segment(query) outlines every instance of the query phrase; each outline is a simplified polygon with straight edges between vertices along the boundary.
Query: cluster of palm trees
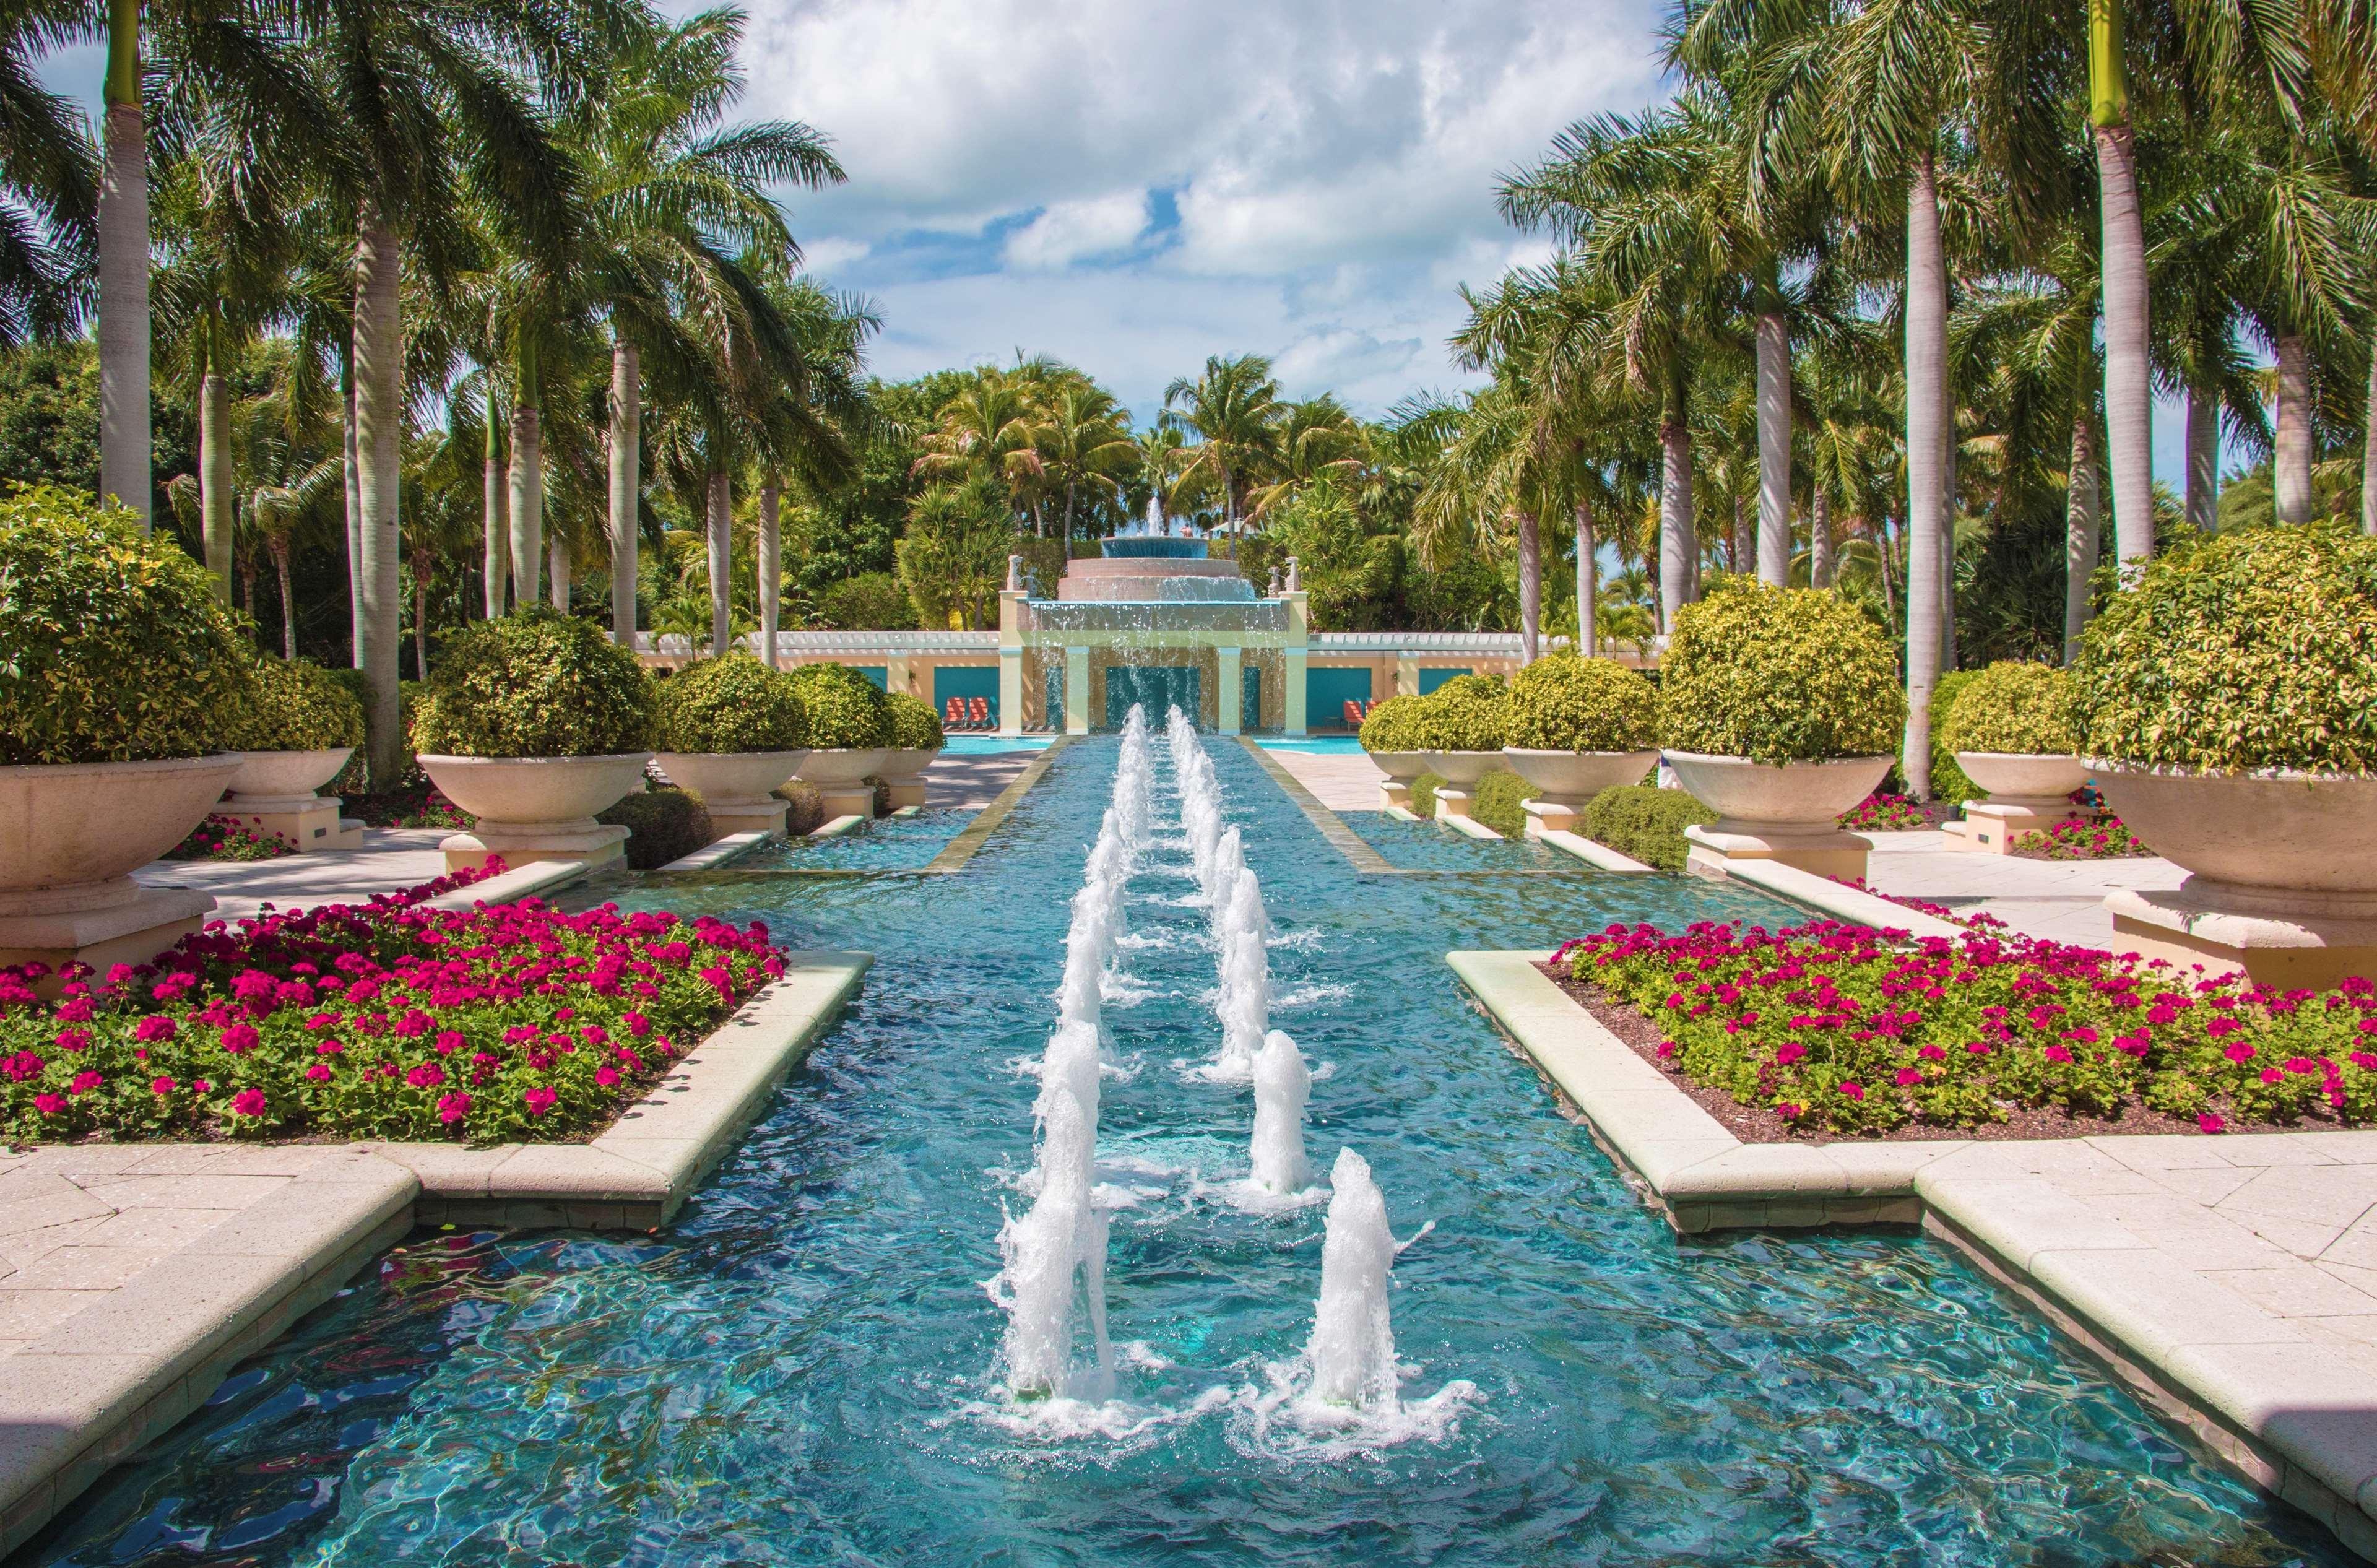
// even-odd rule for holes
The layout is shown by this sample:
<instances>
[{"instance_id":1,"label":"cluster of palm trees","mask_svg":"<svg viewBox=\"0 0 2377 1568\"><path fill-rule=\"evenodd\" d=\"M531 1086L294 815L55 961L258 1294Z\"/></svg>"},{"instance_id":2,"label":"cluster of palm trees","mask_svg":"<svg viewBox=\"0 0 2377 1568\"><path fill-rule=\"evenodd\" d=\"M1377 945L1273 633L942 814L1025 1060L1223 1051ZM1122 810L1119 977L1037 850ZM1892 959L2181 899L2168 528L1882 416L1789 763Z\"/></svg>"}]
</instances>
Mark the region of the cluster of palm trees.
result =
<instances>
[{"instance_id":1,"label":"cluster of palm trees","mask_svg":"<svg viewBox=\"0 0 2377 1568\"><path fill-rule=\"evenodd\" d=\"M399 764L398 643L408 573L420 638L432 573L463 554L482 557L485 614L567 596L579 562L609 557L615 633L634 637L638 545L654 481L696 502L722 557L735 485L756 482L767 518L786 484L831 484L848 471L871 312L807 281L775 189L842 180L825 138L799 123L728 120L740 90L741 12L722 7L673 22L638 0L112 0L105 7L37 1L16 9L0 45L0 163L10 197L35 221L0 226L0 331L15 341L72 332L95 294L102 413L101 489L149 521L151 371L168 377L197 409L198 472L172 485L225 596L263 554L280 575L286 617L292 545L317 528L344 539L355 656L372 694L370 763L382 778ZM101 146L93 148L74 109L39 87L31 64L44 51L96 34L109 49ZM722 572L713 590L721 641L727 614Z\"/></svg>"},{"instance_id":2,"label":"cluster of palm trees","mask_svg":"<svg viewBox=\"0 0 2377 1568\"><path fill-rule=\"evenodd\" d=\"M2176 525L2216 526L2220 443L2270 456L2277 521L2307 521L2359 478L2362 525L2377 533L2377 29L2366 0L1683 0L1666 32L1681 90L1649 113L1583 121L1499 188L1506 217L1557 242L1555 257L1473 294L1458 352L1493 379L1475 398L1451 457L1469 473L1440 525L1510 533L1520 545L1522 616L1532 640L1540 595L1537 531L1547 518L1574 526L1584 624L1592 625L1595 532L1613 524L1655 559L1661 627L1698 594L1704 558L1774 582L1838 583L1846 569L1877 577L1888 615L1905 628L1910 710L1904 771L1918 794L1928 788L1929 689L1954 652L1958 575L2045 515L2057 527L2035 651L2069 652L2085 621L2099 550L2120 564L2152 554L2158 521L2149 441L2156 389L2185 401L2189 461Z\"/></svg>"}]
</instances>

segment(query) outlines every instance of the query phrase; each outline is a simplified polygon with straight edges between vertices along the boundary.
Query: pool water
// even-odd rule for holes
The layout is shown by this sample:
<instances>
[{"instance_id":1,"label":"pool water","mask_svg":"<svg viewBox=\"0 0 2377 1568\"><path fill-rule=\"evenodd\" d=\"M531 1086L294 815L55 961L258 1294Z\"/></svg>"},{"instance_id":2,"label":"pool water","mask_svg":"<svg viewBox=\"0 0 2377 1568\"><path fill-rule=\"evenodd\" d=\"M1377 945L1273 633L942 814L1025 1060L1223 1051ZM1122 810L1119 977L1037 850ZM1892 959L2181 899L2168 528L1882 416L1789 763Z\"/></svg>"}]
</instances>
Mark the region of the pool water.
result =
<instances>
[{"instance_id":1,"label":"pool water","mask_svg":"<svg viewBox=\"0 0 2377 1568\"><path fill-rule=\"evenodd\" d=\"M1398 1236L1435 1223L1394 1267L1393 1323L1414 1400L1460 1378L1479 1391L1450 1432L1367 1450L1333 1450L1277 1419L1266 1392L1308 1333L1319 1275L1319 1210L1258 1218L1216 1200L1214 1188L1244 1171L1248 1095L1182 1071L1212 1050L1212 955L1176 846L1141 872L1105 1014L1132 1076L1105 1083L1100 1159L1135 1201L1114 1215L1106 1298L1123 1371L1105 1430L1055 1436L1017 1419L996 1393L997 1229L1033 1154L1031 1058L1051 1022L1067 901L1110 784L1117 742L1100 737L1069 748L964 872L945 877L672 879L637 900L770 924L794 944L872 948L879 960L854 1010L675 1225L654 1237L424 1233L231 1381L201 1413L84 1497L22 1560L93 1564L2343 1564L2316 1526L2216 1470L1951 1252L1911 1232L1675 1239L1465 999L1440 956L1451 947L1535 947L1615 919L1790 918L1762 898L1675 877L1358 875L1235 744L1210 748L1270 907L1275 1015L1316 1066L1308 1144L1321 1169L1346 1145L1371 1161ZM1159 819L1171 801L1159 746Z\"/></svg>"},{"instance_id":2,"label":"pool water","mask_svg":"<svg viewBox=\"0 0 2377 1568\"><path fill-rule=\"evenodd\" d=\"M974 811L927 808L909 818L893 817L871 820L853 832L825 839L799 839L764 844L735 858L730 868L737 872L795 870L813 871L868 871L919 870L929 865L974 818Z\"/></svg>"},{"instance_id":3,"label":"pool water","mask_svg":"<svg viewBox=\"0 0 2377 1568\"><path fill-rule=\"evenodd\" d=\"M1346 811L1339 815L1367 843L1397 869L1462 873L1540 874L1584 873L1587 866L1575 857L1529 839L1489 840L1474 838L1453 827L1427 820L1407 821L1380 811Z\"/></svg>"}]
</instances>

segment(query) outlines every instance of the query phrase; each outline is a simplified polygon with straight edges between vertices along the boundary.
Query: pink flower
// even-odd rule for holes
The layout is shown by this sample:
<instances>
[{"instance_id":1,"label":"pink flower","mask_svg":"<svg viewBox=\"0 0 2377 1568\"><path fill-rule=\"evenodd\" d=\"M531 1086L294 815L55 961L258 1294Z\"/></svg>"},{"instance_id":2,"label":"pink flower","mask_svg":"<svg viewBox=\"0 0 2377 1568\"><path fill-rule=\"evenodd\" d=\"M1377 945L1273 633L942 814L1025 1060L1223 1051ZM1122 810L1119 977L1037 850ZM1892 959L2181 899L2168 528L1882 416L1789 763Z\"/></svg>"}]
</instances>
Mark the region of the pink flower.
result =
<instances>
[{"instance_id":1,"label":"pink flower","mask_svg":"<svg viewBox=\"0 0 2377 1568\"><path fill-rule=\"evenodd\" d=\"M1776 1049L1774 1059L1777 1066L1788 1066L1804 1058L1807 1047L1796 1041L1786 1042Z\"/></svg>"},{"instance_id":2,"label":"pink flower","mask_svg":"<svg viewBox=\"0 0 2377 1568\"><path fill-rule=\"evenodd\" d=\"M260 1041L260 1035L250 1023L239 1023L226 1026L221 1033L220 1043L224 1050L234 1055L243 1054L254 1048Z\"/></svg>"},{"instance_id":3,"label":"pink flower","mask_svg":"<svg viewBox=\"0 0 2377 1568\"><path fill-rule=\"evenodd\" d=\"M267 1111L267 1097L261 1090L251 1088L238 1092L233 1098L231 1109L234 1115L245 1117L262 1117Z\"/></svg>"},{"instance_id":4,"label":"pink flower","mask_svg":"<svg viewBox=\"0 0 2377 1568\"><path fill-rule=\"evenodd\" d=\"M639 1038L649 1034L652 1026L650 1019L641 1012L630 1010L623 1013L622 1020L631 1035Z\"/></svg>"},{"instance_id":5,"label":"pink flower","mask_svg":"<svg viewBox=\"0 0 2377 1568\"><path fill-rule=\"evenodd\" d=\"M306 1069L305 1075L309 1081L317 1082L327 1081L334 1077L334 1071L328 1062L317 1061Z\"/></svg>"},{"instance_id":6,"label":"pink flower","mask_svg":"<svg viewBox=\"0 0 2377 1568\"><path fill-rule=\"evenodd\" d=\"M1936 1061L1944 1060L1946 1053L1940 1046L1928 1044L1918 1048L1917 1055L1924 1059Z\"/></svg>"},{"instance_id":7,"label":"pink flower","mask_svg":"<svg viewBox=\"0 0 2377 1568\"><path fill-rule=\"evenodd\" d=\"M87 1071L77 1075L70 1083L69 1090L70 1095L79 1095L100 1086L103 1081L102 1074L94 1071Z\"/></svg>"},{"instance_id":8,"label":"pink flower","mask_svg":"<svg viewBox=\"0 0 2377 1568\"><path fill-rule=\"evenodd\" d=\"M171 1094L178 1085L175 1080L169 1076L160 1076L153 1080L150 1085L152 1093L161 1096Z\"/></svg>"},{"instance_id":9,"label":"pink flower","mask_svg":"<svg viewBox=\"0 0 2377 1568\"><path fill-rule=\"evenodd\" d=\"M406 1082L415 1087L433 1087L445 1083L446 1075L441 1066L435 1062L424 1062L411 1070L406 1075Z\"/></svg>"},{"instance_id":10,"label":"pink flower","mask_svg":"<svg viewBox=\"0 0 2377 1568\"><path fill-rule=\"evenodd\" d=\"M1675 1055L1678 1049L1677 1042L1670 1040L1662 1040L1658 1045L1655 1051L1657 1058L1664 1060L1670 1059Z\"/></svg>"},{"instance_id":11,"label":"pink flower","mask_svg":"<svg viewBox=\"0 0 2377 1568\"><path fill-rule=\"evenodd\" d=\"M2226 1124L2220 1117L2209 1112L2199 1114L2198 1121L2200 1130L2206 1134L2215 1134L2223 1131Z\"/></svg>"},{"instance_id":12,"label":"pink flower","mask_svg":"<svg viewBox=\"0 0 2377 1568\"><path fill-rule=\"evenodd\" d=\"M607 1087L619 1083L619 1075L615 1070L607 1066L598 1069L594 1079L598 1085Z\"/></svg>"},{"instance_id":13,"label":"pink flower","mask_svg":"<svg viewBox=\"0 0 2377 1568\"><path fill-rule=\"evenodd\" d=\"M458 1090L445 1095L438 1100L437 1110L441 1122L450 1125L464 1119L468 1114L472 1104L472 1097L466 1092Z\"/></svg>"},{"instance_id":14,"label":"pink flower","mask_svg":"<svg viewBox=\"0 0 2377 1568\"><path fill-rule=\"evenodd\" d=\"M450 1055L465 1044L465 1036L458 1031L445 1030L436 1035L434 1047L442 1055Z\"/></svg>"},{"instance_id":15,"label":"pink flower","mask_svg":"<svg viewBox=\"0 0 2377 1568\"><path fill-rule=\"evenodd\" d=\"M522 1098L532 1118L538 1118L549 1111L557 1101L557 1093L550 1087L537 1087L525 1091Z\"/></svg>"},{"instance_id":16,"label":"pink flower","mask_svg":"<svg viewBox=\"0 0 2377 1568\"><path fill-rule=\"evenodd\" d=\"M2241 1062L2252 1059L2256 1054L2254 1047L2249 1044L2240 1042L2225 1048L2223 1054L2229 1061Z\"/></svg>"},{"instance_id":17,"label":"pink flower","mask_svg":"<svg viewBox=\"0 0 2377 1568\"><path fill-rule=\"evenodd\" d=\"M88 1048L92 1043L94 1037L90 1030L78 1028L59 1029L54 1037L54 1044L61 1049L72 1054Z\"/></svg>"},{"instance_id":18,"label":"pink flower","mask_svg":"<svg viewBox=\"0 0 2377 1568\"><path fill-rule=\"evenodd\" d=\"M1777 1105L1775 1108L1777 1116L1786 1120L1795 1120L1803 1114L1804 1107L1797 1103L1783 1103Z\"/></svg>"},{"instance_id":19,"label":"pink flower","mask_svg":"<svg viewBox=\"0 0 2377 1568\"><path fill-rule=\"evenodd\" d=\"M1911 1087L1918 1085L1923 1082L1923 1074L1919 1070L1908 1068L1899 1070L1896 1075L1896 1083L1902 1087Z\"/></svg>"},{"instance_id":20,"label":"pink flower","mask_svg":"<svg viewBox=\"0 0 2377 1568\"><path fill-rule=\"evenodd\" d=\"M67 1102L64 1096L52 1093L45 1093L35 1097L34 1105L37 1111L43 1116L53 1116L64 1113L67 1107Z\"/></svg>"},{"instance_id":21,"label":"pink flower","mask_svg":"<svg viewBox=\"0 0 2377 1568\"><path fill-rule=\"evenodd\" d=\"M1861 1102L1865 1095L1865 1091L1861 1084L1855 1082L1845 1081L1838 1085L1839 1091L1844 1096L1855 1102Z\"/></svg>"},{"instance_id":22,"label":"pink flower","mask_svg":"<svg viewBox=\"0 0 2377 1568\"><path fill-rule=\"evenodd\" d=\"M169 1040L177 1035L177 1024L173 1019L161 1015L151 1015L141 1019L135 1026L134 1038L144 1043Z\"/></svg>"},{"instance_id":23,"label":"pink flower","mask_svg":"<svg viewBox=\"0 0 2377 1568\"><path fill-rule=\"evenodd\" d=\"M2071 1052L2067 1047L2058 1044L2050 1044L2044 1048L2044 1055L2049 1060L2061 1063L2069 1063L2074 1060Z\"/></svg>"},{"instance_id":24,"label":"pink flower","mask_svg":"<svg viewBox=\"0 0 2377 1568\"><path fill-rule=\"evenodd\" d=\"M21 1082L39 1075L45 1069L45 1059L32 1051L14 1053L0 1063L0 1072L12 1082Z\"/></svg>"}]
</instances>

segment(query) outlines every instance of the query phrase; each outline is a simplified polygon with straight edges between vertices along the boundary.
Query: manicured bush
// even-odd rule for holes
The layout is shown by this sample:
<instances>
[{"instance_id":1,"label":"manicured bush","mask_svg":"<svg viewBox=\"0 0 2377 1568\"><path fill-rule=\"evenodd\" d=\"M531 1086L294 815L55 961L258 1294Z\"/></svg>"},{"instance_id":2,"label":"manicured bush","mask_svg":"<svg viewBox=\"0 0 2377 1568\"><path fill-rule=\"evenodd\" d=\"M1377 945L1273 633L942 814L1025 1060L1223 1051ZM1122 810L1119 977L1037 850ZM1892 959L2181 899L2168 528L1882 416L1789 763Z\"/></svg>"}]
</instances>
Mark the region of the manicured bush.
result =
<instances>
[{"instance_id":1,"label":"manicured bush","mask_svg":"<svg viewBox=\"0 0 2377 1568\"><path fill-rule=\"evenodd\" d=\"M941 719L930 703L905 692L891 692L885 697L888 738L886 744L898 748L938 749L947 743Z\"/></svg>"},{"instance_id":2,"label":"manicured bush","mask_svg":"<svg viewBox=\"0 0 2377 1568\"><path fill-rule=\"evenodd\" d=\"M1475 820L1508 838L1516 839L1523 835L1525 818L1522 803L1539 797L1541 789L1511 772L1499 769L1484 776L1474 792L1472 809Z\"/></svg>"},{"instance_id":3,"label":"manicured bush","mask_svg":"<svg viewBox=\"0 0 2377 1568\"><path fill-rule=\"evenodd\" d=\"M2071 681L2062 669L2041 664L2002 660L1974 675L1962 688L1942 723L1938 716L1935 694L1935 723L1942 747L1951 751L2067 756L2075 750L2079 737L2072 724Z\"/></svg>"},{"instance_id":4,"label":"manicured bush","mask_svg":"<svg viewBox=\"0 0 2377 1568\"><path fill-rule=\"evenodd\" d=\"M826 817L821 794L815 785L796 779L781 785L771 793L787 802L786 832L789 837L802 837L824 823Z\"/></svg>"},{"instance_id":5,"label":"manicured bush","mask_svg":"<svg viewBox=\"0 0 2377 1568\"><path fill-rule=\"evenodd\" d=\"M803 702L808 724L808 745L817 748L862 749L888 745L889 726L885 693L848 666L828 663L798 664L789 674Z\"/></svg>"},{"instance_id":6,"label":"manicured bush","mask_svg":"<svg viewBox=\"0 0 2377 1568\"><path fill-rule=\"evenodd\" d=\"M2353 773L2377 772L2377 542L2333 523L2262 528L2182 538L2144 568L2134 586L2113 595L2088 628L2072 676L2084 754L2141 765L2228 772L2275 768Z\"/></svg>"},{"instance_id":7,"label":"manicured bush","mask_svg":"<svg viewBox=\"0 0 2377 1568\"><path fill-rule=\"evenodd\" d=\"M1521 670L1511 685L1505 746L1525 749L1580 751L1619 751L1645 749L1657 746L1658 691L1642 675L1611 659L1584 659L1564 652L1545 657Z\"/></svg>"},{"instance_id":8,"label":"manicured bush","mask_svg":"<svg viewBox=\"0 0 2377 1568\"><path fill-rule=\"evenodd\" d=\"M703 659L653 685L657 749L687 753L740 753L792 750L806 746L806 725L803 702L788 674L770 668L751 653L737 650L722 656Z\"/></svg>"},{"instance_id":9,"label":"manicured bush","mask_svg":"<svg viewBox=\"0 0 2377 1568\"><path fill-rule=\"evenodd\" d=\"M1879 628L1853 605L1832 592L1742 582L1681 610L1662 664L1659 740L1669 750L1749 758L1764 763L1884 755L1897 750L1905 712L1895 654Z\"/></svg>"},{"instance_id":10,"label":"manicured bush","mask_svg":"<svg viewBox=\"0 0 2377 1568\"><path fill-rule=\"evenodd\" d=\"M215 601L206 570L173 542L142 534L127 511L101 509L82 496L45 485L19 489L0 501L0 765L95 763L193 758L233 749L256 700L255 656L229 611Z\"/></svg>"},{"instance_id":11,"label":"manicured bush","mask_svg":"<svg viewBox=\"0 0 2377 1568\"><path fill-rule=\"evenodd\" d=\"M421 900L480 878L448 878L364 906L322 905L188 937L145 972L99 996L78 979L55 1003L38 1001L23 970L0 971L0 1127L23 1142L66 1143L98 1132L113 1139L294 1138L496 1142L575 1140L631 1103L738 1004L783 970L765 930L654 912L624 916L612 904L568 916L533 900L460 911L429 911Z\"/></svg>"},{"instance_id":12,"label":"manicured bush","mask_svg":"<svg viewBox=\"0 0 2377 1568\"><path fill-rule=\"evenodd\" d=\"M597 821L629 827L631 835L625 847L629 867L636 870L655 870L715 841L719 835L699 795L676 787L651 787L627 796L598 814Z\"/></svg>"},{"instance_id":13,"label":"manicured bush","mask_svg":"<svg viewBox=\"0 0 2377 1568\"><path fill-rule=\"evenodd\" d=\"M257 699L235 739L241 750L317 750L364 745L365 732L364 710L348 683L330 671L305 660L288 661L269 657L257 662Z\"/></svg>"},{"instance_id":14,"label":"manicured bush","mask_svg":"<svg viewBox=\"0 0 2377 1568\"><path fill-rule=\"evenodd\" d=\"M1410 803L1408 809L1424 820L1432 819L1435 813L1435 795L1440 789L1446 787L1447 781L1440 775L1424 772L1408 785Z\"/></svg>"},{"instance_id":15,"label":"manicured bush","mask_svg":"<svg viewBox=\"0 0 2377 1568\"><path fill-rule=\"evenodd\" d=\"M1681 870L1690 846L1682 835L1686 826L1714 822L1719 816L1686 792L1648 785L1629 785L1604 791L1587 804L1585 836L1643 863L1664 870Z\"/></svg>"},{"instance_id":16,"label":"manicured bush","mask_svg":"<svg viewBox=\"0 0 2377 1568\"><path fill-rule=\"evenodd\" d=\"M1510 693L1498 677L1465 675L1450 679L1431 694L1419 700L1408 734L1415 742L1415 749L1439 751L1499 751L1509 724Z\"/></svg>"},{"instance_id":17,"label":"manicured bush","mask_svg":"<svg viewBox=\"0 0 2377 1568\"><path fill-rule=\"evenodd\" d=\"M1358 739L1365 750L1393 752L1420 750L1426 748L1414 738L1426 699L1408 694L1385 699L1372 707L1360 726Z\"/></svg>"},{"instance_id":18,"label":"manicured bush","mask_svg":"<svg viewBox=\"0 0 2377 1568\"><path fill-rule=\"evenodd\" d=\"M892 573L869 571L826 586L816 592L817 617L829 628L853 630L914 629L916 625L915 610L905 588Z\"/></svg>"},{"instance_id":19,"label":"manicured bush","mask_svg":"<svg viewBox=\"0 0 2377 1568\"><path fill-rule=\"evenodd\" d=\"M615 643L591 621L570 617L540 605L450 633L421 697L411 728L415 751L422 754L497 758L604 756L647 750L654 740L653 691L634 654Z\"/></svg>"},{"instance_id":20,"label":"manicured bush","mask_svg":"<svg viewBox=\"0 0 2377 1568\"><path fill-rule=\"evenodd\" d=\"M1984 797L1987 793L1976 786L1955 760L1953 751L1942 742L1943 732L1952 724L1953 716L1965 688L1979 675L1977 671L1960 670L1942 673L1934 685L1931 705L1931 791L1934 799L1952 806ZM1897 767L1893 765L1893 781L1884 787L1904 791L1904 780L1897 777Z\"/></svg>"}]
</instances>

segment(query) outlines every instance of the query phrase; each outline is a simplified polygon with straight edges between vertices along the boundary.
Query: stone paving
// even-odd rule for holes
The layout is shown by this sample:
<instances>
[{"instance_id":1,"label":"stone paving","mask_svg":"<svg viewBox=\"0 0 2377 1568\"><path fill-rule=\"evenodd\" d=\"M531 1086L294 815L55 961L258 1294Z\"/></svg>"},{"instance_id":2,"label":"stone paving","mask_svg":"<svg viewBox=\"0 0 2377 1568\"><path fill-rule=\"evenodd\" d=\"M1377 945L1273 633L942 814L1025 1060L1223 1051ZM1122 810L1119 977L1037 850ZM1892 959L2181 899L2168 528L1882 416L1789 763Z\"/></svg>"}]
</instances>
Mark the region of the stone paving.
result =
<instances>
[{"instance_id":1,"label":"stone paving","mask_svg":"<svg viewBox=\"0 0 2377 1568\"><path fill-rule=\"evenodd\" d=\"M1945 849L1943 833L1929 832L1869 833L1874 844L1867 881L1879 892L1938 904L1960 914L1987 913L2030 935L2095 948L2113 945L2112 918L2102 904L2106 894L2119 888L2166 890L2180 886L2187 873L2160 857L2059 862Z\"/></svg>"},{"instance_id":2,"label":"stone paving","mask_svg":"<svg viewBox=\"0 0 2377 1568\"><path fill-rule=\"evenodd\" d=\"M1267 748L1263 753L1298 781L1324 806L1334 811L1374 811L1380 808L1380 784L1384 776L1365 754L1320 754Z\"/></svg>"},{"instance_id":3,"label":"stone paving","mask_svg":"<svg viewBox=\"0 0 2377 1568\"><path fill-rule=\"evenodd\" d=\"M257 862L202 861L156 861L135 871L135 877L143 886L185 888L212 893L218 904L209 920L232 921L256 915L267 902L283 909L363 901L375 894L398 892L443 876L447 868L437 844L449 834L445 830L423 829L366 830L364 848L352 851L319 851Z\"/></svg>"}]
</instances>

